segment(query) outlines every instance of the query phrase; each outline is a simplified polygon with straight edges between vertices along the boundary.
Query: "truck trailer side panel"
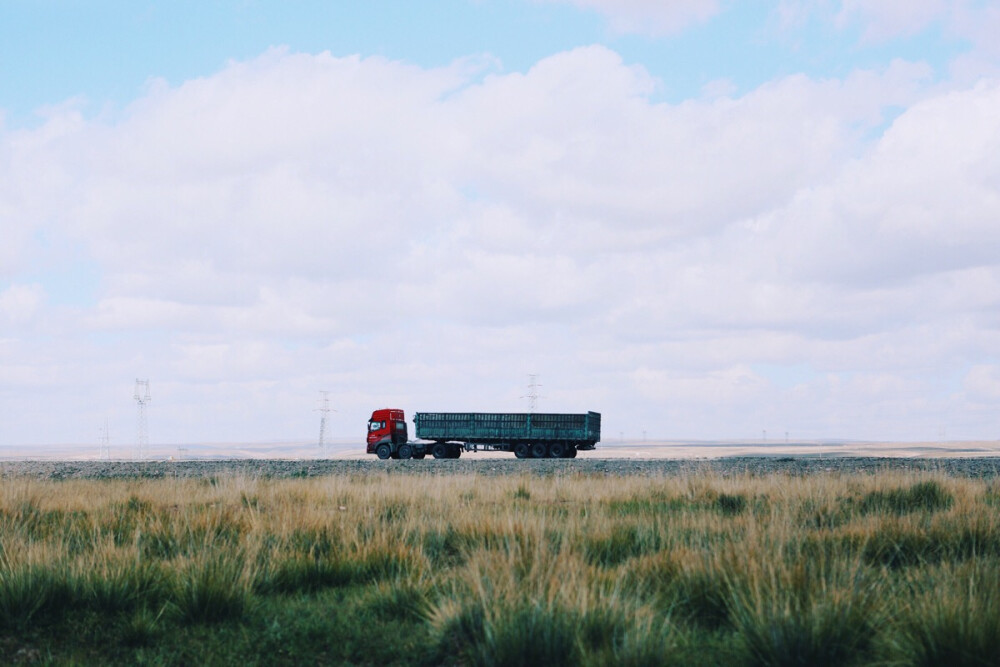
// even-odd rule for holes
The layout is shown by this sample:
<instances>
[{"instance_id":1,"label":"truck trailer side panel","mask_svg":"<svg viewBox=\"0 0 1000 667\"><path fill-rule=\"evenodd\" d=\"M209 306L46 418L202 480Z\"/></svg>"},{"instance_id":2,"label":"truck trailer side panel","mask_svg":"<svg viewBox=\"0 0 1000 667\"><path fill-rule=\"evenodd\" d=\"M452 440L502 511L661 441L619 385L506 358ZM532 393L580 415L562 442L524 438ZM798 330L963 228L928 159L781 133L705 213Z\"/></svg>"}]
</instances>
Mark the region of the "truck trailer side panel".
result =
<instances>
[{"instance_id":1,"label":"truck trailer side panel","mask_svg":"<svg viewBox=\"0 0 1000 667\"><path fill-rule=\"evenodd\" d=\"M563 442L590 448L600 441L600 414L593 412L581 414L531 413L454 413L424 412L415 414L416 437L433 441L446 441L495 445L530 443Z\"/></svg>"}]
</instances>

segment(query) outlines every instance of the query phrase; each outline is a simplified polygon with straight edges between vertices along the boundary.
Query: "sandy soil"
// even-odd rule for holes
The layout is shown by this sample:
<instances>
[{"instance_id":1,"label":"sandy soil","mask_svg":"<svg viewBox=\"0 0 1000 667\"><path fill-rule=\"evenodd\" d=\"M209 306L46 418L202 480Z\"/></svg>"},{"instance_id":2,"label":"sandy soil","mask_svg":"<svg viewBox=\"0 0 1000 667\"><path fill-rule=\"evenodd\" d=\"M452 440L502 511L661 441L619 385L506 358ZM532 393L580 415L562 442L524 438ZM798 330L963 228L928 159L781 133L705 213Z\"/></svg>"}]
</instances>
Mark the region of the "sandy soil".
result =
<instances>
[{"instance_id":1,"label":"sandy soil","mask_svg":"<svg viewBox=\"0 0 1000 667\"><path fill-rule=\"evenodd\" d=\"M614 443L598 447L600 455L617 458L662 459L688 459L762 455L767 456L880 457L944 457L951 458L1000 456L1000 441L932 442L895 443L877 442L822 442L776 443L772 444L757 442L705 442L699 443L662 441L647 443Z\"/></svg>"}]
</instances>

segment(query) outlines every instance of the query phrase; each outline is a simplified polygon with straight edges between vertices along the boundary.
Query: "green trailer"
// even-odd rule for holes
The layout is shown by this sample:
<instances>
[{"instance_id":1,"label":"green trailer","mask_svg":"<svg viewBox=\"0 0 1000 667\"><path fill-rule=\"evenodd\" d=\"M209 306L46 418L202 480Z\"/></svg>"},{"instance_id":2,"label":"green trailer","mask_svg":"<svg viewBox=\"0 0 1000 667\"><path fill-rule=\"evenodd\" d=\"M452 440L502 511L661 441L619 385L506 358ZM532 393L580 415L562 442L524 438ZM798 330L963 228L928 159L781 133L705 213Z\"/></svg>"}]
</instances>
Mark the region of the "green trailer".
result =
<instances>
[{"instance_id":1,"label":"green trailer","mask_svg":"<svg viewBox=\"0 0 1000 667\"><path fill-rule=\"evenodd\" d=\"M487 413L465 412L455 413L419 412L414 415L417 439L429 442L421 448L438 458L455 458L462 451L511 451L519 458L574 458L579 450L593 449L600 440L601 414L594 412L576 414L554 413Z\"/></svg>"}]
</instances>

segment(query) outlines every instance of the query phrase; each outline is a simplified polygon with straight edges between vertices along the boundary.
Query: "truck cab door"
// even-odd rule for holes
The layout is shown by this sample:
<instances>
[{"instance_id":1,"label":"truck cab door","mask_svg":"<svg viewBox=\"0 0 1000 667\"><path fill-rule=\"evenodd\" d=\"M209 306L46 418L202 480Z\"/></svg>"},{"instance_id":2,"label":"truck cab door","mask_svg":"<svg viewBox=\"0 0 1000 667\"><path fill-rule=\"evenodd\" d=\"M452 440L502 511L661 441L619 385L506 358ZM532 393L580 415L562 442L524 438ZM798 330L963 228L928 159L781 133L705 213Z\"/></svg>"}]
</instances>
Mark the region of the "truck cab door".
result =
<instances>
[{"instance_id":1,"label":"truck cab door","mask_svg":"<svg viewBox=\"0 0 1000 667\"><path fill-rule=\"evenodd\" d=\"M370 420L368 425L367 444L367 453L375 453L377 445L386 439L390 435L389 430L385 421L378 421Z\"/></svg>"}]
</instances>

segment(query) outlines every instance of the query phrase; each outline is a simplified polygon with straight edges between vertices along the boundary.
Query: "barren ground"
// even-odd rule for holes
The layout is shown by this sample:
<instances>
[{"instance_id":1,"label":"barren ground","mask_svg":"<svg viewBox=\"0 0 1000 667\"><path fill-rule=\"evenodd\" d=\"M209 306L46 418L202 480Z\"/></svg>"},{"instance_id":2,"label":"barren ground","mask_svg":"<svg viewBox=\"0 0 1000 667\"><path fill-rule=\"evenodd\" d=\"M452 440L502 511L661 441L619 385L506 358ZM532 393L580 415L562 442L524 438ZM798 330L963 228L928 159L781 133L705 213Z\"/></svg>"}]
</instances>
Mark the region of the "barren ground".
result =
<instances>
[{"instance_id":1,"label":"barren ground","mask_svg":"<svg viewBox=\"0 0 1000 667\"><path fill-rule=\"evenodd\" d=\"M313 460L247 459L193 461L8 461L0 463L0 477L26 477L44 479L86 478L90 479L237 476L289 478L334 475L407 475L418 474L449 475L456 474L564 476L581 475L631 475L664 476L700 474L745 475L784 474L796 475L854 473L876 474L889 471L938 472L955 476L993 478L1000 475L1000 457L867 457L812 455L733 456L709 459L647 459L598 457L598 452L588 452L575 459L518 460L511 457L479 457L469 453L459 460L383 461L374 458Z\"/></svg>"}]
</instances>

